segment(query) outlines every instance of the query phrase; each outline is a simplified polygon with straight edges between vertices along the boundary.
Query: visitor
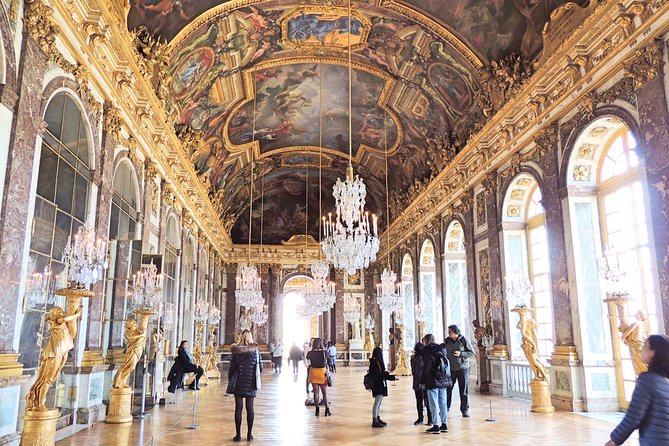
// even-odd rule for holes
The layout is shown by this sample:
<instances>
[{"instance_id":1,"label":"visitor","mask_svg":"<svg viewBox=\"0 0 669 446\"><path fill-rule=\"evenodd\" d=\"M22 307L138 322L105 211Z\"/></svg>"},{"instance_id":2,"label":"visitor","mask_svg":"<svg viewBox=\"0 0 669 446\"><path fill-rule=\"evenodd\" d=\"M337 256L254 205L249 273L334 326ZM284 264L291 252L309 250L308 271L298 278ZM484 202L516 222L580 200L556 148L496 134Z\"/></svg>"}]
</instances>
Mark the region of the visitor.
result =
<instances>
[{"instance_id":1,"label":"visitor","mask_svg":"<svg viewBox=\"0 0 669 446\"><path fill-rule=\"evenodd\" d=\"M199 381L204 372L203 368L195 364L191 355L188 351L188 341L183 340L180 344L175 362L168 376L170 383L168 387L168 392L174 393L177 388L182 386L185 373L195 373L195 377L189 386L189 390L200 390Z\"/></svg>"},{"instance_id":2,"label":"visitor","mask_svg":"<svg viewBox=\"0 0 669 446\"><path fill-rule=\"evenodd\" d=\"M331 372L336 372L336 357L337 353L335 343L330 341L329 346L327 351L329 360L329 367Z\"/></svg>"},{"instance_id":3,"label":"visitor","mask_svg":"<svg viewBox=\"0 0 669 446\"><path fill-rule=\"evenodd\" d=\"M438 434L441 432L448 432L447 423L447 418L446 389L452 384L450 376L450 371L446 347L444 344L436 344L434 335L428 333L423 339L423 344L426 346L423 355L424 365L420 380L420 384L426 389L431 413L431 417L430 421L432 425L431 429L426 430L427 433ZM439 425L439 418L441 418L441 425Z\"/></svg>"},{"instance_id":4,"label":"visitor","mask_svg":"<svg viewBox=\"0 0 669 446\"><path fill-rule=\"evenodd\" d=\"M308 343L305 343L303 351L303 359L305 366L307 370L306 384L306 388L307 396L308 396L310 391L309 388L310 383L309 380L309 371L310 365L309 360L307 356L311 349L314 341L314 340L313 336Z\"/></svg>"},{"instance_id":5,"label":"visitor","mask_svg":"<svg viewBox=\"0 0 669 446\"><path fill-rule=\"evenodd\" d=\"M273 369L275 370L275 374L276 372L276 367L274 363L273 357L273 353L276 347L276 339L273 338L269 345L268 346L270 354L271 356L272 354L272 361L271 361Z\"/></svg>"},{"instance_id":6,"label":"visitor","mask_svg":"<svg viewBox=\"0 0 669 446\"><path fill-rule=\"evenodd\" d=\"M325 410L325 416L331 416L330 408L328 404L327 387L327 354L323 346L322 340L319 337L313 340L312 348L307 355L310 364L308 376L308 379L312 386L314 394L315 412L315 416L319 416L319 412L320 393L322 393Z\"/></svg>"},{"instance_id":7,"label":"visitor","mask_svg":"<svg viewBox=\"0 0 669 446\"><path fill-rule=\"evenodd\" d=\"M259 385L258 378L259 374L262 370L262 363L258 349L258 345L254 344L252 335L248 330L244 330L240 335L237 344L233 344L231 348L232 353L228 378L229 381L227 393L233 394L235 398L235 422L236 434L232 441L238 442L241 441L241 429L242 413L244 402L246 406L247 424L247 441L253 440L252 430L254 419L254 399L256 396Z\"/></svg>"},{"instance_id":8,"label":"visitor","mask_svg":"<svg viewBox=\"0 0 669 446\"><path fill-rule=\"evenodd\" d=\"M669 445L669 336L657 334L648 337L641 352L642 361L648 365L648 371L639 375L633 392L631 401L624 418L611 434L610 439L605 446L613 446L622 445L628 438L634 430L639 429L639 446L650 446Z\"/></svg>"},{"instance_id":9,"label":"visitor","mask_svg":"<svg viewBox=\"0 0 669 446\"><path fill-rule=\"evenodd\" d=\"M396 377L392 375L386 370L383 358L383 350L379 347L375 347L370 358L369 373L372 380L372 387L371 389L374 400L372 412L372 428L379 428L385 427L388 424L380 418L380 410L382 401L384 397L388 396L387 383L388 380L395 381Z\"/></svg>"},{"instance_id":10,"label":"visitor","mask_svg":"<svg viewBox=\"0 0 669 446\"><path fill-rule=\"evenodd\" d=\"M448 328L448 335L445 341L451 373L452 386L447 388L447 409L450 411L453 389L457 382L460 398L460 410L463 417L469 417L469 401L468 397L469 383L470 358L475 356L471 343L462 335L457 325L450 325Z\"/></svg>"},{"instance_id":11,"label":"visitor","mask_svg":"<svg viewBox=\"0 0 669 446\"><path fill-rule=\"evenodd\" d=\"M279 339L275 344L274 348L272 351L272 361L274 365L275 374L282 372L283 349L281 340Z\"/></svg>"},{"instance_id":12,"label":"visitor","mask_svg":"<svg viewBox=\"0 0 669 446\"><path fill-rule=\"evenodd\" d=\"M292 363L293 368L293 372L296 376L298 373L298 369L299 363L302 359L302 351L293 341L293 344L289 352L289 359Z\"/></svg>"},{"instance_id":13,"label":"visitor","mask_svg":"<svg viewBox=\"0 0 669 446\"><path fill-rule=\"evenodd\" d=\"M413 389L415 394L418 417L414 424L415 425L421 425L424 423L423 408L427 407L427 418L429 423L431 419L431 411L428 403L426 390L422 384L420 384L420 379L423 371L424 363L423 357L425 346L421 343L417 343L414 348L414 351L410 361L413 380Z\"/></svg>"}]
</instances>

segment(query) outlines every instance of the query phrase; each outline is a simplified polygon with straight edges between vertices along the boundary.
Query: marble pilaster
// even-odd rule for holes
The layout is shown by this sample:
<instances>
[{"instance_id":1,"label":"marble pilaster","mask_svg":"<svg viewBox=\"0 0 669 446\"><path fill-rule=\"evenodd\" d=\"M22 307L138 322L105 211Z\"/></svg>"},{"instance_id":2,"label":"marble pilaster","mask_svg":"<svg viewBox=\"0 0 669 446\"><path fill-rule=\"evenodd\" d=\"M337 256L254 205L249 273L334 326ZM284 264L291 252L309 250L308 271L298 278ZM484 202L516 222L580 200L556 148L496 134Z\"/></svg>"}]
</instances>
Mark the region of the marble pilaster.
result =
<instances>
[{"instance_id":1,"label":"marble pilaster","mask_svg":"<svg viewBox=\"0 0 669 446\"><path fill-rule=\"evenodd\" d=\"M225 321L225 344L232 344L235 340L237 321L235 292L236 280L236 267L232 265L227 265L225 272L226 278L226 307L224 315Z\"/></svg>"},{"instance_id":2,"label":"marble pilaster","mask_svg":"<svg viewBox=\"0 0 669 446\"><path fill-rule=\"evenodd\" d=\"M0 301L1 308L0 323L0 353L16 352L15 332L20 296L19 292L25 255L28 248L29 210L27 205L30 201L31 187L37 145L41 135L45 128L45 122L41 119L42 93L42 82L47 66L47 58L33 38L26 33L21 55L22 68L18 82L20 86L9 153L7 161L3 206L0 210L0 283L3 283L3 292Z\"/></svg>"},{"instance_id":3,"label":"marble pilaster","mask_svg":"<svg viewBox=\"0 0 669 446\"><path fill-rule=\"evenodd\" d=\"M337 297L334 310L335 314L335 337L337 345L345 343L347 339L346 334L346 323L343 316L344 310L344 273L341 271L336 271L335 275L336 291Z\"/></svg>"},{"instance_id":4,"label":"marble pilaster","mask_svg":"<svg viewBox=\"0 0 669 446\"><path fill-rule=\"evenodd\" d=\"M502 272L500 242L500 231L497 192L493 192L486 195L486 207L488 227L488 260L490 303L492 322L492 333L494 345L506 345L504 298L502 290Z\"/></svg>"}]
</instances>

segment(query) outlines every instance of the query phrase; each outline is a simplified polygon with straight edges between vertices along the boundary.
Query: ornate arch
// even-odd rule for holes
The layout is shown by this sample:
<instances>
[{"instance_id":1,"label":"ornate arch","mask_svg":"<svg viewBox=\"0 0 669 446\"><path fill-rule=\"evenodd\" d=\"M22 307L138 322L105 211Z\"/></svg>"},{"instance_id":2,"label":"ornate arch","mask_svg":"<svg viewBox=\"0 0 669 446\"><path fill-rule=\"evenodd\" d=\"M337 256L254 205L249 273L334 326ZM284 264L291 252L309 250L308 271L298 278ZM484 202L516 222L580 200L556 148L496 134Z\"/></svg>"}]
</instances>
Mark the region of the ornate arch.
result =
<instances>
[{"instance_id":1,"label":"ornate arch","mask_svg":"<svg viewBox=\"0 0 669 446\"><path fill-rule=\"evenodd\" d=\"M498 217L500 222L518 222L523 220L527 204L530 197L530 192L535 184L543 191L543 180L540 171L531 166L523 165L518 174L505 180L500 190L501 191L500 198L501 202L498 211Z\"/></svg>"}]
</instances>

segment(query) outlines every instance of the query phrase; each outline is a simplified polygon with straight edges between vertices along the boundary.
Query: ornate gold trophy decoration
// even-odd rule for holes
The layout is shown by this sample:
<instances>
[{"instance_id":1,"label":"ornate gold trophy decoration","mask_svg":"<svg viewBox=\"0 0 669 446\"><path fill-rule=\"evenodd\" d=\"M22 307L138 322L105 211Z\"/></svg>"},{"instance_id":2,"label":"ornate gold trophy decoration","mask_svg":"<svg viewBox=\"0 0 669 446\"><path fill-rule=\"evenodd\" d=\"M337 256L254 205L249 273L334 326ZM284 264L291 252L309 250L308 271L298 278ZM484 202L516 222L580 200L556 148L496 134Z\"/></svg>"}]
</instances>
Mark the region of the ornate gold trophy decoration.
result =
<instances>
[{"instance_id":1,"label":"ornate gold trophy decoration","mask_svg":"<svg viewBox=\"0 0 669 446\"><path fill-rule=\"evenodd\" d=\"M103 277L103 270L107 268L106 254L106 242L95 238L94 229L80 227L73 241L69 236L62 259L67 271L68 287L56 290L55 294L65 297L67 304L67 314L60 306L54 306L47 312L46 319L50 326L50 335L46 347L41 349L37 376L26 397L26 411L24 415L24 427L21 439L21 446L41 446L55 443L56 425L60 413L60 409L48 409L45 404L49 387L56 382L65 364L69 351L73 349L77 331L77 320L82 315L81 298L95 296L87 288Z\"/></svg>"},{"instance_id":2,"label":"ornate gold trophy decoration","mask_svg":"<svg viewBox=\"0 0 669 446\"><path fill-rule=\"evenodd\" d=\"M521 346L535 377L530 382L532 401L531 412L548 413L555 411L551 401L551 393L548 372L539 355L537 335L537 323L529 314L535 310L527 307L525 297L532 294L532 285L527 277L520 275L512 277L507 277L507 299L516 298L516 305L511 311L519 314L519 320L517 327L521 333L522 341Z\"/></svg>"},{"instance_id":3,"label":"ornate gold trophy decoration","mask_svg":"<svg viewBox=\"0 0 669 446\"><path fill-rule=\"evenodd\" d=\"M157 266L153 263L143 268L133 276L133 296L132 301L135 308L134 313L137 318L126 320L126 326L125 337L126 343L124 360L113 377L107 416L105 421L109 423L130 423L132 419L132 400L134 389L128 383L129 377L144 354L147 336L149 318L156 313L156 309L160 306L161 294L161 276L157 271Z\"/></svg>"},{"instance_id":4,"label":"ornate gold trophy decoration","mask_svg":"<svg viewBox=\"0 0 669 446\"><path fill-rule=\"evenodd\" d=\"M642 311L637 312L635 321L630 324L628 320L628 305L631 300L624 280L625 270L622 264L622 255L611 246L607 245L604 251L604 257L599 260L599 266L600 274L605 283L607 297L603 301L609 305L609 318L613 328L618 330L621 335L621 340L629 349L636 376L648 370L648 366L642 361L641 354L647 335L646 324L646 314ZM618 326L614 325L617 318Z\"/></svg>"},{"instance_id":5,"label":"ornate gold trophy decoration","mask_svg":"<svg viewBox=\"0 0 669 446\"><path fill-rule=\"evenodd\" d=\"M217 351L215 341L215 332L218 325L212 324L208 325L209 333L209 343L207 347L208 353L208 363L209 363L207 375L209 379L213 379L217 380L220 379L220 372L217 365Z\"/></svg>"},{"instance_id":6,"label":"ornate gold trophy decoration","mask_svg":"<svg viewBox=\"0 0 669 446\"><path fill-rule=\"evenodd\" d=\"M408 357L404 344L405 333L404 320L404 309L402 308L395 312L395 320L397 324L397 338L398 342L396 346L397 358L397 365L393 372L395 375L406 376L411 376L411 372L409 364Z\"/></svg>"}]
</instances>

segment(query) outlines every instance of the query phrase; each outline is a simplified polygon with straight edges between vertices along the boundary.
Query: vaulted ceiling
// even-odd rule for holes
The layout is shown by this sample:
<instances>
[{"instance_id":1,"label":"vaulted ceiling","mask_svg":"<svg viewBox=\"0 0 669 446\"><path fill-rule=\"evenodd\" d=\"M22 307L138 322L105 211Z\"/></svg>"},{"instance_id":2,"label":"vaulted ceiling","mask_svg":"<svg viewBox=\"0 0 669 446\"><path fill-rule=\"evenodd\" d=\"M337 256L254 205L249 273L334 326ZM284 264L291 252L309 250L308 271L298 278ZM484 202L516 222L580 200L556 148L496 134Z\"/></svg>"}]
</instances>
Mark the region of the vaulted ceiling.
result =
<instances>
[{"instance_id":1,"label":"vaulted ceiling","mask_svg":"<svg viewBox=\"0 0 669 446\"><path fill-rule=\"evenodd\" d=\"M236 243L246 243L250 226L253 243L261 241L275 245L305 231L305 218L307 231L317 239L319 206L325 215L334 208L331 189L337 177L343 178L348 161L348 41L352 46L352 139L354 168L368 186L368 209L380 215L381 227L387 223L385 181L387 156L390 196L405 193L416 181L428 179L444 166L429 141L447 134L449 142L465 141L484 116L481 103L482 69L495 60L517 53L531 60L542 48L542 29L552 11L566 1L560 0L371 0L353 2L349 35L347 0L132 0L127 22L130 30L145 30L157 38L168 41L170 84L167 105L176 125L199 130L198 142L188 153L201 178L210 188L210 196ZM249 175L253 171L253 211L249 213Z\"/></svg>"}]
</instances>

